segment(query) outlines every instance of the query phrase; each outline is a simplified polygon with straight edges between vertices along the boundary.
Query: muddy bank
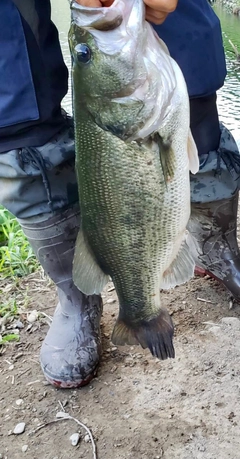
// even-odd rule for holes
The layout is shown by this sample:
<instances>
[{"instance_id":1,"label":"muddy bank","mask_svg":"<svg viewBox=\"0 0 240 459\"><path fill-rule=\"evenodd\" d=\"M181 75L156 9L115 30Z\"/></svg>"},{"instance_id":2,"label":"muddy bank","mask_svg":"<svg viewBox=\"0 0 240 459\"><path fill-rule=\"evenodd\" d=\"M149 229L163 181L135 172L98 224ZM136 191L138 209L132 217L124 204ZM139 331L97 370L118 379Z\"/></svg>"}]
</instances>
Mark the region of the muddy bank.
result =
<instances>
[{"instance_id":1,"label":"muddy bank","mask_svg":"<svg viewBox=\"0 0 240 459\"><path fill-rule=\"evenodd\" d=\"M40 315L30 328L24 311L19 318L25 326L20 331L20 341L2 349L0 375L0 459L93 459L92 449L85 431L71 420L56 423L56 414L63 410L90 428L96 445L99 459L240 459L240 307L231 303L229 295L217 282L208 278L196 278L172 291L162 292L162 300L169 311L175 324L175 342L176 358L162 362L151 357L150 353L137 346L115 347L110 340L111 334L118 312L117 296L112 284L108 285L103 294L104 312L102 320L103 355L97 377L87 386L78 390L58 390L47 384L43 377L39 363L39 352L42 341L48 329L48 322L57 301L54 287L39 274L35 273L19 281L19 289L23 296L28 286L31 295L27 310L44 311L47 316ZM80 435L79 444L74 447L69 439L74 433ZM13 433L18 423L25 425L22 433ZM9 295L9 285L0 282L1 289Z\"/></svg>"}]
</instances>

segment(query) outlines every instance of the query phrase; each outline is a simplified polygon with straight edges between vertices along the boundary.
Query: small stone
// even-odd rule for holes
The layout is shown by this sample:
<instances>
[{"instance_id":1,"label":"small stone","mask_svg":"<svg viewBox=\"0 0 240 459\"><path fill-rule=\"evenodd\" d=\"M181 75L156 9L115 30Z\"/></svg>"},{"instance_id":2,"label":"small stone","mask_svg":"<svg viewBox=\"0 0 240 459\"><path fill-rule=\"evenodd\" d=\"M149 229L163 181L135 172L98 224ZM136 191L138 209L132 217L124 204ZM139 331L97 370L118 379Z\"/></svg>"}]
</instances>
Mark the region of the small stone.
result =
<instances>
[{"instance_id":1,"label":"small stone","mask_svg":"<svg viewBox=\"0 0 240 459\"><path fill-rule=\"evenodd\" d=\"M17 320L15 324L14 323L15 328L19 329L23 329L24 328L24 324L19 320Z\"/></svg>"},{"instance_id":2,"label":"small stone","mask_svg":"<svg viewBox=\"0 0 240 459\"><path fill-rule=\"evenodd\" d=\"M71 443L73 446L77 446L80 440L80 435L79 433L75 433L71 435L70 438Z\"/></svg>"},{"instance_id":3,"label":"small stone","mask_svg":"<svg viewBox=\"0 0 240 459\"><path fill-rule=\"evenodd\" d=\"M17 407L18 406L22 405L24 401L22 400L24 399L17 399L15 403L16 403Z\"/></svg>"},{"instance_id":4,"label":"small stone","mask_svg":"<svg viewBox=\"0 0 240 459\"><path fill-rule=\"evenodd\" d=\"M28 322L32 324L32 323L36 322L38 318L38 314L37 310L34 310L30 312L27 316L27 318Z\"/></svg>"},{"instance_id":5,"label":"small stone","mask_svg":"<svg viewBox=\"0 0 240 459\"><path fill-rule=\"evenodd\" d=\"M115 287L111 287L106 291L111 292L115 290Z\"/></svg>"},{"instance_id":6,"label":"small stone","mask_svg":"<svg viewBox=\"0 0 240 459\"><path fill-rule=\"evenodd\" d=\"M60 411L61 412L56 413L56 418L65 418L69 417L68 413Z\"/></svg>"},{"instance_id":7,"label":"small stone","mask_svg":"<svg viewBox=\"0 0 240 459\"><path fill-rule=\"evenodd\" d=\"M114 373L117 369L117 366L116 365L112 367L110 371L110 373Z\"/></svg>"},{"instance_id":8,"label":"small stone","mask_svg":"<svg viewBox=\"0 0 240 459\"><path fill-rule=\"evenodd\" d=\"M10 366L9 364L8 370L10 370L10 371L14 369L14 365L12 363Z\"/></svg>"},{"instance_id":9,"label":"small stone","mask_svg":"<svg viewBox=\"0 0 240 459\"><path fill-rule=\"evenodd\" d=\"M134 356L134 358L138 359L142 359L143 357L143 355L139 353L136 353Z\"/></svg>"},{"instance_id":10,"label":"small stone","mask_svg":"<svg viewBox=\"0 0 240 459\"><path fill-rule=\"evenodd\" d=\"M26 444L22 446L22 452L25 453L28 449L28 445Z\"/></svg>"},{"instance_id":11,"label":"small stone","mask_svg":"<svg viewBox=\"0 0 240 459\"><path fill-rule=\"evenodd\" d=\"M22 434L25 430L25 425L27 425L23 422L22 422L18 424L17 424L14 429L13 432L16 435Z\"/></svg>"},{"instance_id":12,"label":"small stone","mask_svg":"<svg viewBox=\"0 0 240 459\"><path fill-rule=\"evenodd\" d=\"M87 433L84 438L84 440L87 444L90 440L90 437Z\"/></svg>"},{"instance_id":13,"label":"small stone","mask_svg":"<svg viewBox=\"0 0 240 459\"><path fill-rule=\"evenodd\" d=\"M107 300L106 303L108 304L112 304L116 302L116 299L111 298Z\"/></svg>"}]
</instances>

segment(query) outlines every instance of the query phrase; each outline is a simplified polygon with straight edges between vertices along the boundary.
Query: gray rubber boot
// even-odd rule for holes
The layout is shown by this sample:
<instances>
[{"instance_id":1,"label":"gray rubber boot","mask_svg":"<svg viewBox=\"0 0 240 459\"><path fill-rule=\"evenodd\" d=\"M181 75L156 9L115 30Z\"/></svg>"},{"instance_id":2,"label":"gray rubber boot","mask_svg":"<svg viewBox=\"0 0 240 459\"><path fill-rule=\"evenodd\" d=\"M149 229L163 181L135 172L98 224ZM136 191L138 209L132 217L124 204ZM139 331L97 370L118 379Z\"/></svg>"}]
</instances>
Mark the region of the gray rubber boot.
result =
<instances>
[{"instance_id":1,"label":"gray rubber boot","mask_svg":"<svg viewBox=\"0 0 240 459\"><path fill-rule=\"evenodd\" d=\"M35 252L44 270L57 286L59 301L50 328L42 345L40 359L43 372L47 380L55 386L62 388L80 387L88 383L96 373L100 358L101 352L100 323L102 311L102 301L100 296L87 296L81 293L73 283L72 278L72 265L75 243L79 226L79 208L71 208L63 212L57 213L47 220L35 223L31 222L27 223L20 222L23 230Z\"/></svg>"},{"instance_id":2,"label":"gray rubber boot","mask_svg":"<svg viewBox=\"0 0 240 459\"><path fill-rule=\"evenodd\" d=\"M221 126L221 137L219 147L217 151L212 151L206 155L200 156L200 170L195 176L191 176L191 218L189 224L189 230L198 242L199 252L195 274L202 275L208 274L222 283L231 293L238 300L240 300L240 254L238 246L236 233L237 227L238 193L240 182L240 157L237 145L231 133L223 126Z\"/></svg>"}]
</instances>

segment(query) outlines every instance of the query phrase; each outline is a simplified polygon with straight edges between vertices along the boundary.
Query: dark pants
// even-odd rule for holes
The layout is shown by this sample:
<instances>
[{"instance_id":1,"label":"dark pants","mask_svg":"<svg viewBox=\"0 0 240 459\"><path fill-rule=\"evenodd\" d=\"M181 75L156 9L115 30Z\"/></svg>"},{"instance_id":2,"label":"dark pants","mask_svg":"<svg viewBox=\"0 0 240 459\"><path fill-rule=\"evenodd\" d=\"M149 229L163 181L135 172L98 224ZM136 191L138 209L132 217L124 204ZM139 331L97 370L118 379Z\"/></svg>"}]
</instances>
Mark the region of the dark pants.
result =
<instances>
[{"instance_id":1,"label":"dark pants","mask_svg":"<svg viewBox=\"0 0 240 459\"><path fill-rule=\"evenodd\" d=\"M198 149L199 156L215 150L218 148L221 134L220 130L219 121L216 102L216 93L207 97L195 98L190 99L190 124L192 133L196 144Z\"/></svg>"}]
</instances>

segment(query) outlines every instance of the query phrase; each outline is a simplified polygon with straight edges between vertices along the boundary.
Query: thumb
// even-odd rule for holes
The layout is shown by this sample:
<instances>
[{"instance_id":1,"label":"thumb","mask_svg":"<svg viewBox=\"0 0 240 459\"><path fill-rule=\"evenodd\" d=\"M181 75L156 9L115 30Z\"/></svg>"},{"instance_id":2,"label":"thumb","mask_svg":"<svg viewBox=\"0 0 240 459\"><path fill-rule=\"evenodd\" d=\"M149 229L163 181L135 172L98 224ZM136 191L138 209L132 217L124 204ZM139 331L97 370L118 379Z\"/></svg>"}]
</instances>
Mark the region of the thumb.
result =
<instances>
[{"instance_id":1,"label":"thumb","mask_svg":"<svg viewBox=\"0 0 240 459\"><path fill-rule=\"evenodd\" d=\"M112 5L114 2L114 0L101 0L101 2L103 5L104 6L108 7Z\"/></svg>"},{"instance_id":2,"label":"thumb","mask_svg":"<svg viewBox=\"0 0 240 459\"><path fill-rule=\"evenodd\" d=\"M81 6L85 6L90 8L101 7L102 5L100 0L77 0L75 1L81 5Z\"/></svg>"}]
</instances>

